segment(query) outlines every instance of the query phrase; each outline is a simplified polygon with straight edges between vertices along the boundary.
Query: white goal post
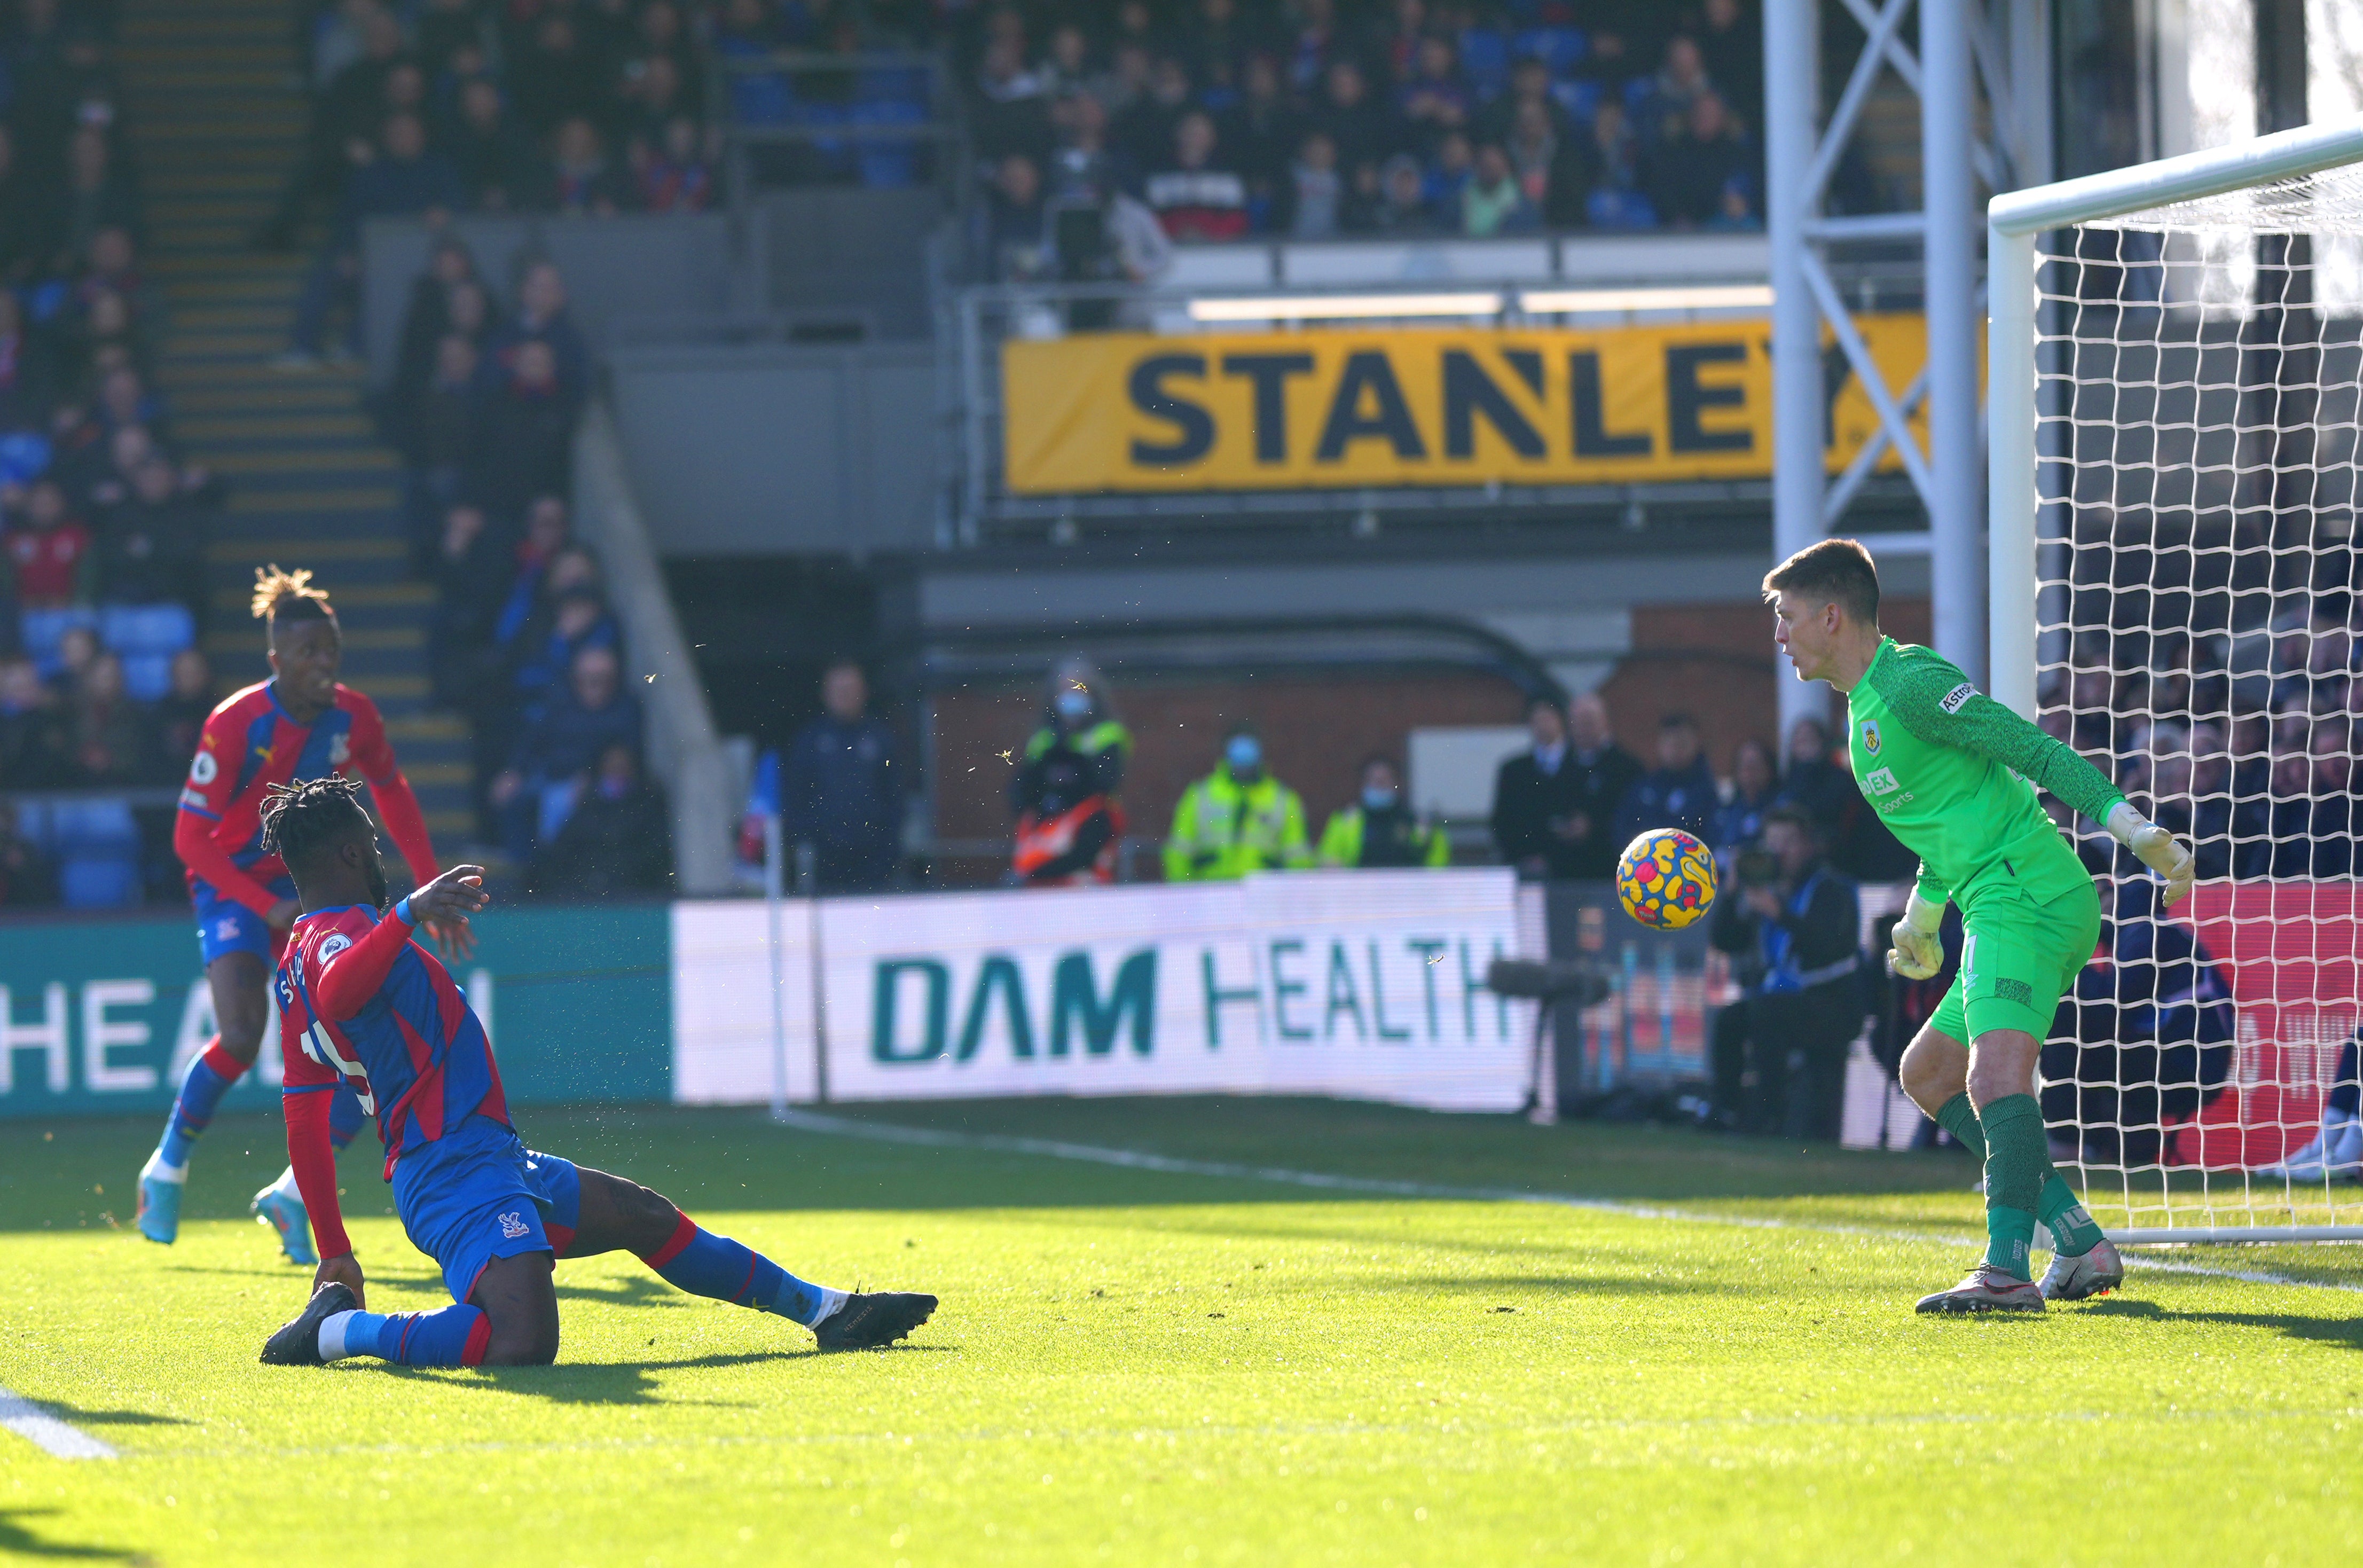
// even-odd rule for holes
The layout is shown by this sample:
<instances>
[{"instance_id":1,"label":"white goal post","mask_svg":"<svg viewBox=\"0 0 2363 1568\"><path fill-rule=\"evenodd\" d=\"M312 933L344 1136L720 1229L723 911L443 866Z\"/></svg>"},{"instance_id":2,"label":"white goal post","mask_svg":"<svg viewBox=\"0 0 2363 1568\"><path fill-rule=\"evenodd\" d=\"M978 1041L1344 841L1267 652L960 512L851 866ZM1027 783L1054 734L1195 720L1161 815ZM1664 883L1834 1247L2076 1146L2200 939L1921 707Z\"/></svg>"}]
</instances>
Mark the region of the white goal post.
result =
<instances>
[{"instance_id":1,"label":"white goal post","mask_svg":"<svg viewBox=\"0 0 2363 1568\"><path fill-rule=\"evenodd\" d=\"M2202 882L2164 935L2138 877L2104 882L2119 937L2113 962L2086 972L2077 1034L2047 1043L2040 1090L2061 1163L2115 1240L2153 1243L2363 1240L2363 1193L2331 1122L2347 1112L2363 984L2363 772L2352 760L2363 732L2363 120L2302 130L1997 196L1989 204L1989 587L1991 693L2104 766L2150 812L2198 843ZM2334 1157L2272 1170L2326 1139ZM2104 836L2087 857L2107 864Z\"/></svg>"}]
</instances>

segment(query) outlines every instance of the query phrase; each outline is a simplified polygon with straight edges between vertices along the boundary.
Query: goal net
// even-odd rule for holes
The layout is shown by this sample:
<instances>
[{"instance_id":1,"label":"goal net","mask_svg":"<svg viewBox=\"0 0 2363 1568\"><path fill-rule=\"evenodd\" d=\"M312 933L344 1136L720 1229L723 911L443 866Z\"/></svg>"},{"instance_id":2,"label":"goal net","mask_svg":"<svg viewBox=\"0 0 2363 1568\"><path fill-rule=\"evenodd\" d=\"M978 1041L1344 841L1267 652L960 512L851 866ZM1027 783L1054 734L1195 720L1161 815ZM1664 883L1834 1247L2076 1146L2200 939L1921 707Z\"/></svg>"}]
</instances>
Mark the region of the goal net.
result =
<instances>
[{"instance_id":1,"label":"goal net","mask_svg":"<svg viewBox=\"0 0 2363 1568\"><path fill-rule=\"evenodd\" d=\"M2363 953L2363 776L2353 757L2363 730L2363 573L2356 565L2363 475L2363 165L2339 162L2213 190L2184 172L2218 153L2103 177L2118 188L2089 205L2120 209L2005 238L2032 254L1997 258L1996 287L2032 280L2032 404L2002 383L2003 308L1997 305L1996 450L2006 464L2005 419L2032 433L2034 539L2014 539L2002 526L2004 467L1996 467L1996 550L2032 546L2032 606L1996 608L1996 688L2003 686L2003 629L2014 622L2016 678L2044 728L2111 772L2136 805L2194 845L2201 880L2192 900L2167 917L2141 869L2087 823L2080 844L2102 880L2107 961L2088 971L2041 1062L2041 1099L2059 1160L2113 1235L2197 1240L2363 1239L2363 1121L2355 1125ZM2324 142L2324 158L2363 153Z\"/></svg>"}]
</instances>

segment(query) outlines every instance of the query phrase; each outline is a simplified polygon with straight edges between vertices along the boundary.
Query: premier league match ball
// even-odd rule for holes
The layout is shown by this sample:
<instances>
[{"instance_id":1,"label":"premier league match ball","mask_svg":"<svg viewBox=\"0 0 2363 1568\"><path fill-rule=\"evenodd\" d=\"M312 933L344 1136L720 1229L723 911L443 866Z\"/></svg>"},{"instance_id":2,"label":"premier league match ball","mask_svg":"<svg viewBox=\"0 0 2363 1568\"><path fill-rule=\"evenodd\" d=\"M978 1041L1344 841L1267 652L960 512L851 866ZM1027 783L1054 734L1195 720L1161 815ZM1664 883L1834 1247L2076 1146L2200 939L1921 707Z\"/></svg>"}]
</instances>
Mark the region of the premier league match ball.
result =
<instances>
[{"instance_id":1,"label":"premier league match ball","mask_svg":"<svg viewBox=\"0 0 2363 1568\"><path fill-rule=\"evenodd\" d=\"M1615 884L1624 908L1637 922L1660 930L1687 927L1706 914L1716 895L1716 870L1712 853L1697 838L1678 828L1666 828L1642 832L1626 847L1616 867Z\"/></svg>"}]
</instances>

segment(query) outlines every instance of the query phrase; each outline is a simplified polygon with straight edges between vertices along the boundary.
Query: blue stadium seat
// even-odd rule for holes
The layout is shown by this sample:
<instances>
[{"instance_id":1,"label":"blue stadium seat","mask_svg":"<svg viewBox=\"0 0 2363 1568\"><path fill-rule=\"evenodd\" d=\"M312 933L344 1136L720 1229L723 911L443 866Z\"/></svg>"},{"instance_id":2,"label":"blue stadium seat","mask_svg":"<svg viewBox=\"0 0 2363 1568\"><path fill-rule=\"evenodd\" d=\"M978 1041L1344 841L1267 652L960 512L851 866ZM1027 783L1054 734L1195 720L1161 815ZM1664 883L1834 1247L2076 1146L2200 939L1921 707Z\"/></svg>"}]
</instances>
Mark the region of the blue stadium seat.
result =
<instances>
[{"instance_id":1,"label":"blue stadium seat","mask_svg":"<svg viewBox=\"0 0 2363 1568\"><path fill-rule=\"evenodd\" d=\"M1602 93L1602 84L1593 79L1555 83L1551 90L1553 97L1577 125L1589 125L1596 114Z\"/></svg>"},{"instance_id":2,"label":"blue stadium seat","mask_svg":"<svg viewBox=\"0 0 2363 1568\"><path fill-rule=\"evenodd\" d=\"M55 849L51 820L51 804L47 800L28 799L17 801L16 806L18 832L46 853L54 853Z\"/></svg>"},{"instance_id":3,"label":"blue stadium seat","mask_svg":"<svg viewBox=\"0 0 2363 1568\"><path fill-rule=\"evenodd\" d=\"M135 699L145 702L160 701L171 690L171 672L174 655L171 653L132 653L121 655L127 692Z\"/></svg>"},{"instance_id":4,"label":"blue stadium seat","mask_svg":"<svg viewBox=\"0 0 2363 1568\"><path fill-rule=\"evenodd\" d=\"M137 606L103 606L98 621L101 640L107 648L128 658L139 655L161 655L168 659L194 642L194 618L186 606L176 603Z\"/></svg>"},{"instance_id":5,"label":"blue stadium seat","mask_svg":"<svg viewBox=\"0 0 2363 1568\"><path fill-rule=\"evenodd\" d=\"M1580 29L1570 27L1548 27L1526 29L1517 34L1513 43L1515 56L1538 58L1549 65L1554 74L1562 74L1572 70L1583 58L1589 49L1586 35Z\"/></svg>"},{"instance_id":6,"label":"blue stadium seat","mask_svg":"<svg viewBox=\"0 0 2363 1568\"><path fill-rule=\"evenodd\" d=\"M68 908L105 908L137 906L142 900L142 885L137 855L68 856L61 862L59 880L61 901Z\"/></svg>"},{"instance_id":7,"label":"blue stadium seat","mask_svg":"<svg viewBox=\"0 0 2363 1568\"><path fill-rule=\"evenodd\" d=\"M1510 54L1507 38L1497 29L1471 28L1460 34L1459 55L1463 72L1481 99L1492 99L1507 89L1510 72Z\"/></svg>"},{"instance_id":8,"label":"blue stadium seat","mask_svg":"<svg viewBox=\"0 0 2363 1568\"><path fill-rule=\"evenodd\" d=\"M119 798L96 797L84 799L59 799L50 807L50 839L60 855L128 855L136 859L139 847L139 835L129 806Z\"/></svg>"},{"instance_id":9,"label":"blue stadium seat","mask_svg":"<svg viewBox=\"0 0 2363 1568\"><path fill-rule=\"evenodd\" d=\"M45 678L53 678L60 671L59 646L67 631L75 627L97 628L97 614L90 609L73 607L56 609L28 609L21 612L20 626L21 645L27 656L33 660Z\"/></svg>"}]
</instances>

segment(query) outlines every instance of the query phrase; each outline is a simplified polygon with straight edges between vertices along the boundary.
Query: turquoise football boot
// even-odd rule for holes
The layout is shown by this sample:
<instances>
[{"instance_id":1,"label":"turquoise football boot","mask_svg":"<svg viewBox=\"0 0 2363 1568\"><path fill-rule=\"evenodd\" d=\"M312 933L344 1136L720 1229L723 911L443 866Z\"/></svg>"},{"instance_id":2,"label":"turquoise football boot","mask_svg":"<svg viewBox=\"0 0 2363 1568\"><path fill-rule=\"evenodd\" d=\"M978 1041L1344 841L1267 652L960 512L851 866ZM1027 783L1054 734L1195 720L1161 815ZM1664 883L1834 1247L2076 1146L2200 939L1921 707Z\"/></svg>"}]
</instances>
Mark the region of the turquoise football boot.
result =
<instances>
[{"instance_id":1,"label":"turquoise football boot","mask_svg":"<svg viewBox=\"0 0 2363 1568\"><path fill-rule=\"evenodd\" d=\"M311 1239L307 1211L300 1199L280 1192L275 1184L256 1193L250 1208L260 1223L275 1231L285 1256L294 1263L315 1267L318 1262Z\"/></svg>"},{"instance_id":2,"label":"turquoise football boot","mask_svg":"<svg viewBox=\"0 0 2363 1568\"><path fill-rule=\"evenodd\" d=\"M159 1153L152 1153L140 1174L139 1201L135 1223L139 1232L150 1241L170 1246L176 1240L180 1208L185 1184L185 1167L175 1179L167 1177Z\"/></svg>"}]
</instances>

